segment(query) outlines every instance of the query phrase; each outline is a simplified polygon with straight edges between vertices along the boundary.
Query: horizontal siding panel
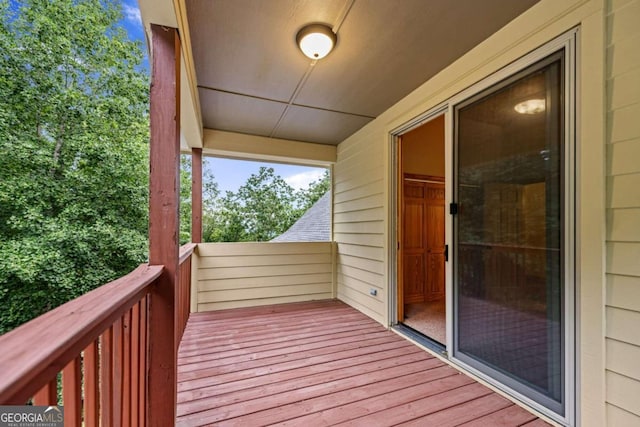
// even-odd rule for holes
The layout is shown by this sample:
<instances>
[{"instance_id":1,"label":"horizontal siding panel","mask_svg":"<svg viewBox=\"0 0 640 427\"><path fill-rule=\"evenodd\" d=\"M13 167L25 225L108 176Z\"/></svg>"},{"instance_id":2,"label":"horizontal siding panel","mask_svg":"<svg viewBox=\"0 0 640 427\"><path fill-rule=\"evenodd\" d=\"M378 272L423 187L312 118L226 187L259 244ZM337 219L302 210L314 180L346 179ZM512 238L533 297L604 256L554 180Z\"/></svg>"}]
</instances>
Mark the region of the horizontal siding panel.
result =
<instances>
[{"instance_id":1,"label":"horizontal siding panel","mask_svg":"<svg viewBox=\"0 0 640 427\"><path fill-rule=\"evenodd\" d=\"M607 146L608 170L608 174L612 176L639 173L640 171L640 161L637 160L640 158L640 138L627 141L619 142L614 144L610 144Z\"/></svg>"},{"instance_id":2,"label":"horizontal siding panel","mask_svg":"<svg viewBox=\"0 0 640 427\"><path fill-rule=\"evenodd\" d=\"M607 425L612 427L625 426L640 426L640 416L631 413L615 406L608 404L606 409L607 415Z\"/></svg>"},{"instance_id":3,"label":"horizontal siding panel","mask_svg":"<svg viewBox=\"0 0 640 427\"><path fill-rule=\"evenodd\" d=\"M371 195L378 194L384 191L383 180L376 180L374 182L338 193L334 193L334 203L339 203L352 200L357 199L363 198Z\"/></svg>"},{"instance_id":4,"label":"horizontal siding panel","mask_svg":"<svg viewBox=\"0 0 640 427\"><path fill-rule=\"evenodd\" d=\"M384 222L381 220L377 220L375 221L371 221L348 223L342 223L334 224L334 233L343 233L366 234L384 234Z\"/></svg>"},{"instance_id":5,"label":"horizontal siding panel","mask_svg":"<svg viewBox=\"0 0 640 427\"><path fill-rule=\"evenodd\" d=\"M337 156L339 162L346 161L352 157L360 155L361 152L372 151L381 147L376 147L376 145L381 145L382 141L377 139L375 129L371 129L371 127L366 127L358 132L358 139L348 139L344 142L338 145Z\"/></svg>"},{"instance_id":6,"label":"horizontal siding panel","mask_svg":"<svg viewBox=\"0 0 640 427\"><path fill-rule=\"evenodd\" d=\"M350 212L344 212L334 213L334 226L337 224L349 223L353 223L373 221L380 221L384 220L384 208L380 207L373 208Z\"/></svg>"},{"instance_id":7,"label":"horizontal siding panel","mask_svg":"<svg viewBox=\"0 0 640 427\"><path fill-rule=\"evenodd\" d=\"M301 275L279 276L244 278L237 278L217 280L199 280L198 285L199 292L213 291L235 289L241 289L258 288L268 286L286 286L300 284L332 283L332 272L325 273L309 274Z\"/></svg>"},{"instance_id":8,"label":"horizontal siding panel","mask_svg":"<svg viewBox=\"0 0 640 427\"><path fill-rule=\"evenodd\" d=\"M640 178L640 173L636 173L634 174L622 175L610 177L608 181L608 208L635 208L640 207Z\"/></svg>"},{"instance_id":9,"label":"horizontal siding panel","mask_svg":"<svg viewBox=\"0 0 640 427\"><path fill-rule=\"evenodd\" d=\"M383 164L364 163L366 165L360 168L356 167L351 167L337 175L335 168L334 169L334 183L340 183L347 182L360 177L366 178L366 184L383 178Z\"/></svg>"},{"instance_id":10,"label":"horizontal siding panel","mask_svg":"<svg viewBox=\"0 0 640 427\"><path fill-rule=\"evenodd\" d=\"M633 105L615 110L610 113L609 123L611 136L609 142L614 143L620 141L636 139L640 137L640 120L637 119L640 117L640 104L633 104ZM638 42L640 47L640 37L638 37ZM636 50L640 53L640 48Z\"/></svg>"},{"instance_id":11,"label":"horizontal siding panel","mask_svg":"<svg viewBox=\"0 0 640 427\"><path fill-rule=\"evenodd\" d=\"M198 245L199 258L197 273L197 306L199 311L228 308L332 298L334 278L334 258L335 254L333 242L251 242L247 243L214 243Z\"/></svg>"},{"instance_id":12,"label":"horizontal siding panel","mask_svg":"<svg viewBox=\"0 0 640 427\"><path fill-rule=\"evenodd\" d=\"M274 298L315 294L331 293L331 283L324 283L322 284L316 284L298 285L245 289L241 289L201 292L199 296L199 302L203 303L233 301L270 298Z\"/></svg>"},{"instance_id":13,"label":"horizontal siding panel","mask_svg":"<svg viewBox=\"0 0 640 427\"><path fill-rule=\"evenodd\" d=\"M384 261L384 248L362 246L352 245L342 243L338 243L338 253L377 261L382 262Z\"/></svg>"},{"instance_id":14,"label":"horizontal siding panel","mask_svg":"<svg viewBox=\"0 0 640 427\"><path fill-rule=\"evenodd\" d=\"M615 43L630 37L640 34L640 28L638 24L640 21L640 2L636 1L629 3L623 8L616 11L608 17L607 27L609 31L608 39L610 43L616 44Z\"/></svg>"},{"instance_id":15,"label":"horizontal siding panel","mask_svg":"<svg viewBox=\"0 0 640 427\"><path fill-rule=\"evenodd\" d=\"M640 325L640 312L633 311L615 308L613 307L606 307L606 336L613 339L635 345L640 347L640 335L639 331Z\"/></svg>"},{"instance_id":16,"label":"horizontal siding panel","mask_svg":"<svg viewBox=\"0 0 640 427\"><path fill-rule=\"evenodd\" d=\"M338 203L334 205L334 212L337 213L351 212L369 209L384 206L383 196L382 192L378 194L372 195L364 198Z\"/></svg>"},{"instance_id":17,"label":"horizontal siding panel","mask_svg":"<svg viewBox=\"0 0 640 427\"><path fill-rule=\"evenodd\" d=\"M607 395L607 401L612 404L630 412L635 415L640 415L640 382L639 382L627 377L613 372L607 371L606 375Z\"/></svg>"},{"instance_id":18,"label":"horizontal siding panel","mask_svg":"<svg viewBox=\"0 0 640 427\"><path fill-rule=\"evenodd\" d=\"M640 209L636 208L632 208L630 209L617 209L609 210L607 219L608 223L607 232L607 240L617 242L640 242Z\"/></svg>"},{"instance_id":19,"label":"horizontal siding panel","mask_svg":"<svg viewBox=\"0 0 640 427\"><path fill-rule=\"evenodd\" d=\"M347 265L356 268L378 274L383 275L385 270L383 262L369 259L356 257L343 254L337 254L337 264Z\"/></svg>"},{"instance_id":20,"label":"horizontal siding panel","mask_svg":"<svg viewBox=\"0 0 640 427\"><path fill-rule=\"evenodd\" d=\"M384 156L382 150L365 149L358 152L354 151L351 155L341 156L338 157L338 161L334 166L334 171L341 173L349 171L355 168L360 169L366 169L373 165L382 165L384 161Z\"/></svg>"},{"instance_id":21,"label":"horizontal siding panel","mask_svg":"<svg viewBox=\"0 0 640 427\"><path fill-rule=\"evenodd\" d=\"M379 322L383 323L385 307L383 303L366 294L357 291L349 287L343 286L338 294L338 299L346 302L350 305L358 309Z\"/></svg>"},{"instance_id":22,"label":"horizontal siding panel","mask_svg":"<svg viewBox=\"0 0 640 427\"><path fill-rule=\"evenodd\" d=\"M609 77L614 77L640 67L640 49L637 48L640 46L640 36L634 36L621 40L608 48L609 54L607 60L607 70L609 70Z\"/></svg>"},{"instance_id":23,"label":"horizontal siding panel","mask_svg":"<svg viewBox=\"0 0 640 427\"><path fill-rule=\"evenodd\" d=\"M339 182L334 182L334 186L333 189L335 194L339 194L354 189L365 186L378 181L382 178L380 177L373 177L369 175L362 174L353 178Z\"/></svg>"},{"instance_id":24,"label":"horizontal siding panel","mask_svg":"<svg viewBox=\"0 0 640 427\"><path fill-rule=\"evenodd\" d=\"M386 297L383 284L383 267L385 241L387 209L385 179L384 175L388 141L387 134L380 129L368 126L355 137L349 139L338 146L337 163L334 167L334 212L333 216L334 238L337 244L336 273L337 294L338 298L379 322L384 323L386 316ZM377 291L376 298L368 294L371 288Z\"/></svg>"},{"instance_id":25,"label":"horizontal siding panel","mask_svg":"<svg viewBox=\"0 0 640 427\"><path fill-rule=\"evenodd\" d=\"M382 150L364 150L349 156L341 156L339 162L334 165L334 172L340 174L355 169L363 170L371 168L371 166L379 166L383 164L384 158Z\"/></svg>"},{"instance_id":26,"label":"horizontal siding panel","mask_svg":"<svg viewBox=\"0 0 640 427\"><path fill-rule=\"evenodd\" d=\"M607 305L613 307L636 311L640 312L640 277L632 276L607 275Z\"/></svg>"},{"instance_id":27,"label":"horizontal siding panel","mask_svg":"<svg viewBox=\"0 0 640 427\"><path fill-rule=\"evenodd\" d=\"M337 268L337 273L342 275L357 279L373 285L380 289L384 288L383 275L375 273L357 268L344 264L340 264Z\"/></svg>"},{"instance_id":28,"label":"horizontal siding panel","mask_svg":"<svg viewBox=\"0 0 640 427\"><path fill-rule=\"evenodd\" d=\"M609 81L608 98L609 109L614 110L640 102L640 68L639 68L618 76Z\"/></svg>"},{"instance_id":29,"label":"horizontal siding panel","mask_svg":"<svg viewBox=\"0 0 640 427\"><path fill-rule=\"evenodd\" d=\"M614 340L608 339L606 341L606 352L607 356L606 361L606 366L609 370L625 376L640 380L640 346L638 346Z\"/></svg>"},{"instance_id":30,"label":"horizontal siding panel","mask_svg":"<svg viewBox=\"0 0 640 427\"><path fill-rule=\"evenodd\" d=\"M298 254L276 255L261 255L205 257L200 260L199 269L230 267L244 267L267 266L289 265L308 264L324 264L331 263L331 253L325 253L321 254Z\"/></svg>"},{"instance_id":31,"label":"horizontal siding panel","mask_svg":"<svg viewBox=\"0 0 640 427\"><path fill-rule=\"evenodd\" d=\"M207 243L198 245L198 253L200 257L217 256L239 256L279 254L283 255L292 254L298 254L331 253L331 242L252 242L246 243Z\"/></svg>"},{"instance_id":32,"label":"horizontal siding panel","mask_svg":"<svg viewBox=\"0 0 640 427\"><path fill-rule=\"evenodd\" d=\"M377 296L370 296L368 287L364 291L358 288L351 286L346 283L342 283L341 290L342 288L342 295L346 296L355 301L357 301L361 305L367 307L376 314L382 316L386 309L380 290Z\"/></svg>"},{"instance_id":33,"label":"horizontal siding panel","mask_svg":"<svg viewBox=\"0 0 640 427\"><path fill-rule=\"evenodd\" d=\"M281 265L273 266L245 267L213 268L215 269L200 269L198 273L199 280L219 279L242 278L274 276L284 276L319 273L324 273L331 270L331 264L305 264L303 265L295 265L285 266Z\"/></svg>"},{"instance_id":34,"label":"horizontal siding panel","mask_svg":"<svg viewBox=\"0 0 640 427\"><path fill-rule=\"evenodd\" d=\"M222 302L198 304L198 312L230 309L233 308L239 308L278 304L310 301L332 299L332 294L327 294L307 295L282 297L276 298L256 299L252 300L236 301Z\"/></svg>"},{"instance_id":35,"label":"horizontal siding panel","mask_svg":"<svg viewBox=\"0 0 640 427\"><path fill-rule=\"evenodd\" d=\"M381 298L382 287L375 284L367 282L364 278L353 277L338 272L337 277L337 281L338 283L358 291L364 295L370 298L377 300ZM374 296L370 295L370 290L375 288L378 292L378 296ZM340 268L343 266L337 266Z\"/></svg>"},{"instance_id":36,"label":"horizontal siding panel","mask_svg":"<svg viewBox=\"0 0 640 427\"><path fill-rule=\"evenodd\" d=\"M607 155L607 208L607 224L606 267L607 275L606 304L606 369L607 422L612 426L640 425L640 337L640 261L640 160L640 76L640 1L609 0L610 8L614 12L607 17L607 72L609 79L607 87Z\"/></svg>"},{"instance_id":37,"label":"horizontal siding panel","mask_svg":"<svg viewBox=\"0 0 640 427\"><path fill-rule=\"evenodd\" d=\"M366 246L379 247L383 247L384 243L384 236L381 234L356 234L334 233L336 241L343 243Z\"/></svg>"},{"instance_id":38,"label":"horizontal siding panel","mask_svg":"<svg viewBox=\"0 0 640 427\"><path fill-rule=\"evenodd\" d=\"M640 243L614 242L607 243L607 272L609 273L623 275L640 276Z\"/></svg>"}]
</instances>

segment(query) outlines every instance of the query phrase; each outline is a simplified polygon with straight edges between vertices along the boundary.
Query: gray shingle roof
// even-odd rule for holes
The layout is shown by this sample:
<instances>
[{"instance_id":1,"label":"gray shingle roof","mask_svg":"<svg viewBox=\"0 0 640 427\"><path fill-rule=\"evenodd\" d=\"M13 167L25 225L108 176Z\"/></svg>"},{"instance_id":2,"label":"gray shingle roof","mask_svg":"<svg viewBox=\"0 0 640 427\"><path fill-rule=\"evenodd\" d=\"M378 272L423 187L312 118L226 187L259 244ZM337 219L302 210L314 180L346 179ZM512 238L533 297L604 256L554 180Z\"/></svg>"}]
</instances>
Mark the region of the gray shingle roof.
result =
<instances>
[{"instance_id":1,"label":"gray shingle roof","mask_svg":"<svg viewBox=\"0 0 640 427\"><path fill-rule=\"evenodd\" d=\"M274 242L289 242L312 241L331 241L330 231L331 227L330 214L331 192L329 191L324 195L312 206L285 232L271 240Z\"/></svg>"}]
</instances>

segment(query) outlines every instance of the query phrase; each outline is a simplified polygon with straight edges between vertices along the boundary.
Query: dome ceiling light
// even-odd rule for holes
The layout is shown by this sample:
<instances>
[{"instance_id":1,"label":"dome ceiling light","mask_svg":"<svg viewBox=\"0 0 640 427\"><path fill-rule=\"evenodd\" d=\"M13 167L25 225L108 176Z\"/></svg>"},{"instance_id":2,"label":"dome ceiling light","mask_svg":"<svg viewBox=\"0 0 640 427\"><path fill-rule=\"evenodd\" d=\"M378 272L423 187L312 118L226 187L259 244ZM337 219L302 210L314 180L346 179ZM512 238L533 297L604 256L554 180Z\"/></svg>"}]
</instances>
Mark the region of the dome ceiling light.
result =
<instances>
[{"instance_id":1,"label":"dome ceiling light","mask_svg":"<svg viewBox=\"0 0 640 427\"><path fill-rule=\"evenodd\" d=\"M515 111L521 114L537 114L545 111L546 107L546 103L545 99L531 99L521 102L514 106Z\"/></svg>"},{"instance_id":2,"label":"dome ceiling light","mask_svg":"<svg viewBox=\"0 0 640 427\"><path fill-rule=\"evenodd\" d=\"M308 57L314 60L317 60L322 58L329 54L337 42L337 36L328 26L321 24L311 24L304 27L297 33L296 40L301 51Z\"/></svg>"}]
</instances>

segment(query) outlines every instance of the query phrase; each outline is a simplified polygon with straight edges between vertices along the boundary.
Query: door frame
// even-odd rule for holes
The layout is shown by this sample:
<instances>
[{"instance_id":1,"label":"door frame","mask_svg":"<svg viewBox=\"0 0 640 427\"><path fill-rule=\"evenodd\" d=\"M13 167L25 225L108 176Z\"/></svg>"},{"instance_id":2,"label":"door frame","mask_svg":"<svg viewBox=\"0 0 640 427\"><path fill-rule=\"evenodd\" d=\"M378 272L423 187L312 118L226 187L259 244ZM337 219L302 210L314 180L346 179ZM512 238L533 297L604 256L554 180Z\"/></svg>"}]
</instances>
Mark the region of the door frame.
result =
<instances>
[{"instance_id":1,"label":"door frame","mask_svg":"<svg viewBox=\"0 0 640 427\"><path fill-rule=\"evenodd\" d=\"M389 276L390 280L389 305L389 317L391 325L398 325L403 317L402 294L403 287L402 244L402 222L403 176L401 151L402 136L407 133L439 117L444 115L445 173L444 179L445 191L445 217L447 217L446 208L452 199L452 147L450 113L449 103L445 102L427 111L395 129L390 132L390 193L391 209L389 225L390 250L389 255ZM453 302L452 293L452 279L451 256L449 256L449 262L445 262L445 282L446 342L444 355L449 354L449 346L452 336L452 323L453 319L451 311ZM445 243L449 248L449 254L451 254L452 232L451 219L445 218Z\"/></svg>"}]
</instances>

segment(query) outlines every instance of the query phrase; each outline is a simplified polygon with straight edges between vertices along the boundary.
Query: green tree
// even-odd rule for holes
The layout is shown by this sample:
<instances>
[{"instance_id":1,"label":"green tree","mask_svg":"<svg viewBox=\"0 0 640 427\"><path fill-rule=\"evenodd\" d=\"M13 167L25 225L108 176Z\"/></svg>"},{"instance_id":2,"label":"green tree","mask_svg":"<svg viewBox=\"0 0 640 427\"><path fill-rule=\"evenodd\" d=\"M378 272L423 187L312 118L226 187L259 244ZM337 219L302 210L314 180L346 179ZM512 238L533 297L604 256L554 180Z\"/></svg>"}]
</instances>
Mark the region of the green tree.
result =
<instances>
[{"instance_id":1,"label":"green tree","mask_svg":"<svg viewBox=\"0 0 640 427\"><path fill-rule=\"evenodd\" d=\"M296 195L300 211L300 216L312 206L326 193L331 190L331 181L328 168L324 172L321 178L310 183L308 187L299 191Z\"/></svg>"},{"instance_id":2,"label":"green tree","mask_svg":"<svg viewBox=\"0 0 640 427\"><path fill-rule=\"evenodd\" d=\"M191 196L192 184L192 179L191 156L187 155L181 155L180 184L180 245L191 242L191 230L192 200ZM202 195L203 209L203 234L207 228L206 220L214 217L215 206L218 203L219 189L214 176L206 166L206 159L203 159Z\"/></svg>"},{"instance_id":3,"label":"green tree","mask_svg":"<svg viewBox=\"0 0 640 427\"><path fill-rule=\"evenodd\" d=\"M0 303L2 307L0 334L64 302L126 273L145 260L147 251L148 125L148 78L141 68L142 54L140 45L130 41L118 23L121 18L121 4L114 0L27 0L17 3L0 0Z\"/></svg>"},{"instance_id":4,"label":"green tree","mask_svg":"<svg viewBox=\"0 0 640 427\"><path fill-rule=\"evenodd\" d=\"M216 217L212 222L213 227L207 230L207 241L269 241L289 228L298 217L296 206L296 199L293 188L286 183L280 176L276 175L273 168L261 167L257 174L252 174L244 185L239 188L237 193L229 192L221 199L216 213Z\"/></svg>"}]
</instances>

